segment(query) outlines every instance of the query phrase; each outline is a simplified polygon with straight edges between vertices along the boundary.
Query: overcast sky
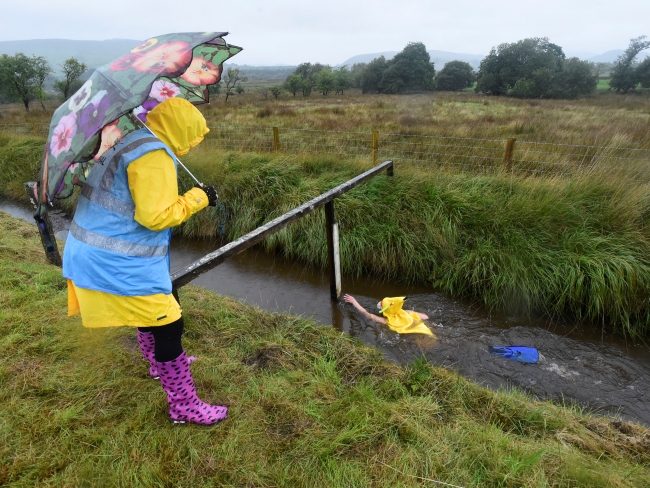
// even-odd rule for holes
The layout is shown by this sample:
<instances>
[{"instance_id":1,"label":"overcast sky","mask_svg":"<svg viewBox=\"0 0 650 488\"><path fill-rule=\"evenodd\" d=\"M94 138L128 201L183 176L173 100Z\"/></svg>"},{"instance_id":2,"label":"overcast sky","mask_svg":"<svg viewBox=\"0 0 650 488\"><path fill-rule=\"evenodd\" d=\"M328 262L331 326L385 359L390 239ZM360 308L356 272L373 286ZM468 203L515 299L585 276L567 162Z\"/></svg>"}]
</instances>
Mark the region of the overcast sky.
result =
<instances>
[{"instance_id":1,"label":"overcast sky","mask_svg":"<svg viewBox=\"0 0 650 488\"><path fill-rule=\"evenodd\" d=\"M164 33L190 31L229 31L228 41L245 49L232 62L253 65L295 64L305 61L337 64L354 55L385 51L400 51L409 41L421 41L430 49L486 55L492 47L504 42L512 42L528 37L548 37L567 52L591 52L595 54L628 47L630 38L650 34L650 0L629 0L622 2L599 0L554 0L534 1L478 0L451 1L425 0L331 0L321 1L295 0L256 1L248 0L223 1L197 0L113 0L102 2L87 0L0 0L0 41L56 38L86 40L121 38L141 40Z\"/></svg>"}]
</instances>

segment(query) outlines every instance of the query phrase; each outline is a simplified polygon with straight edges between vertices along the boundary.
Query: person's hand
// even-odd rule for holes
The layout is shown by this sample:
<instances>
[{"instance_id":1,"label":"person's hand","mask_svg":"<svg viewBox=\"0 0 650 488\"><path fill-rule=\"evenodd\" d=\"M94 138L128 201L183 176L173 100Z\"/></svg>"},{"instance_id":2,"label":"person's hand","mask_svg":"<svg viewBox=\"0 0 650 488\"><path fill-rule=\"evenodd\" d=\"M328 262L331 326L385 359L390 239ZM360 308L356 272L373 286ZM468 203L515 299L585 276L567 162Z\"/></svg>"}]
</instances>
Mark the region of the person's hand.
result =
<instances>
[{"instance_id":1,"label":"person's hand","mask_svg":"<svg viewBox=\"0 0 650 488\"><path fill-rule=\"evenodd\" d=\"M343 297L344 301L347 303L349 303L355 306L359 306L358 302L357 301L353 296L346 294Z\"/></svg>"},{"instance_id":2,"label":"person's hand","mask_svg":"<svg viewBox=\"0 0 650 488\"><path fill-rule=\"evenodd\" d=\"M216 206L218 201L218 195L215 189L212 185L208 185L202 184L201 186L197 185L194 185L202 189L206 194L208 198L208 205L211 206Z\"/></svg>"}]
</instances>

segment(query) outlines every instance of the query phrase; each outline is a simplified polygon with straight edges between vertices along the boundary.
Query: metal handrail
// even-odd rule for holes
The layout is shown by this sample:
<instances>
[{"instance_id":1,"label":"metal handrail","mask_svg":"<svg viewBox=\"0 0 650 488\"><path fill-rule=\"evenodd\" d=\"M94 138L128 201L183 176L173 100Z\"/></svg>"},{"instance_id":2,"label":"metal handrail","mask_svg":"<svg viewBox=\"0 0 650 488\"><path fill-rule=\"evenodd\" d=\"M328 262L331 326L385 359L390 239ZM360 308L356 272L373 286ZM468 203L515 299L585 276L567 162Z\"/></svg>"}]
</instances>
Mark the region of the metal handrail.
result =
<instances>
[{"instance_id":1,"label":"metal handrail","mask_svg":"<svg viewBox=\"0 0 650 488\"><path fill-rule=\"evenodd\" d=\"M251 247L270 235L274 234L292 222L308 214L321 207L326 205L326 217L328 229L328 250L332 298L337 299L340 293L340 270L337 262L338 256L338 227L334 217L333 199L343 194L385 170L389 176L393 176L393 161L385 161L379 165L336 187L303 204L214 251L171 275L172 285L175 290L187 284L199 276L219 265L229 258L234 256Z\"/></svg>"}]
</instances>

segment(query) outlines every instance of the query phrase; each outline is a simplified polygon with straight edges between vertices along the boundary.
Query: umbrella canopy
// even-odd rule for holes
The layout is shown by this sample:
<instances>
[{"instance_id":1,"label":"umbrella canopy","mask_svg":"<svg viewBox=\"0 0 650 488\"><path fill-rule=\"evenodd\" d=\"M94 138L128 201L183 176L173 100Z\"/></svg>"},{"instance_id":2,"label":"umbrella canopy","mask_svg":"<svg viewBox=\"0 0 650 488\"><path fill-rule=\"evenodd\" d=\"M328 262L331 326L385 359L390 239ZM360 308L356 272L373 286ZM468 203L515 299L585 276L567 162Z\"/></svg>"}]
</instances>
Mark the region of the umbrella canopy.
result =
<instances>
[{"instance_id":1,"label":"umbrella canopy","mask_svg":"<svg viewBox=\"0 0 650 488\"><path fill-rule=\"evenodd\" d=\"M64 199L72 194L74 186L84 182L93 164L100 159L103 152L114 145L128 133L139 128L135 116L145 123L147 113L160 102L170 97L181 97L196 105L209 101L208 86L216 83L221 79L222 63L242 50L239 46L228 45L223 39L227 32L167 34L146 40L126 55L97 69L77 92L54 112L50 125L49 134L42 161L38 193L40 204L51 203L54 198Z\"/></svg>"}]
</instances>

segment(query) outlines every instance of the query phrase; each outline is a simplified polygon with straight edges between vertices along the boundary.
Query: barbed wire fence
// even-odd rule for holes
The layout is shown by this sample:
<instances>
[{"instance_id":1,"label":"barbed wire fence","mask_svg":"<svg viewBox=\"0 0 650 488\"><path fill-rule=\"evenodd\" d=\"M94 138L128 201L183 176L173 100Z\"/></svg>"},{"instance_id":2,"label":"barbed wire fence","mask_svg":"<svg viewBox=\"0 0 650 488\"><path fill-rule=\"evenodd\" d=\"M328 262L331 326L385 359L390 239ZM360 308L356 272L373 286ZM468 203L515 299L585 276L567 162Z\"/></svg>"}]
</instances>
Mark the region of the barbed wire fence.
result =
<instances>
[{"instance_id":1,"label":"barbed wire fence","mask_svg":"<svg viewBox=\"0 0 650 488\"><path fill-rule=\"evenodd\" d=\"M633 180L650 182L650 149L618 146L615 142L605 146L523 141L514 138L502 139L436 136L375 132L332 131L275 127L255 127L211 126L206 138L206 144L227 151L256 152L273 152L291 154L325 154L345 157L370 158L373 163L390 159L397 164L427 170L441 169L482 173L505 172L531 177L548 175L567 176L592 172L615 174ZM49 128L48 123L24 123L20 124L0 124L0 133L30 136L47 137Z\"/></svg>"}]
</instances>

